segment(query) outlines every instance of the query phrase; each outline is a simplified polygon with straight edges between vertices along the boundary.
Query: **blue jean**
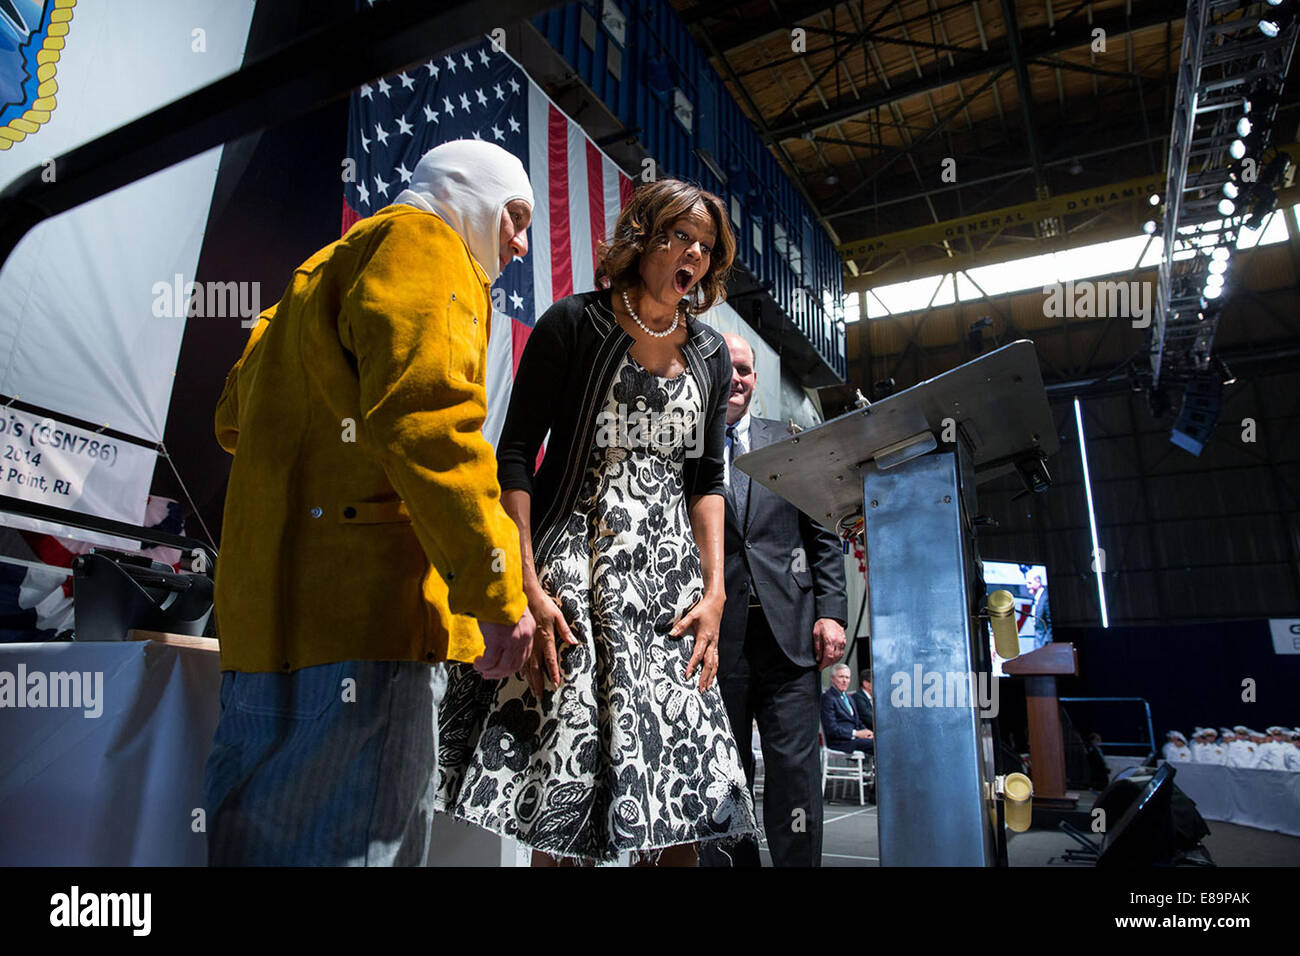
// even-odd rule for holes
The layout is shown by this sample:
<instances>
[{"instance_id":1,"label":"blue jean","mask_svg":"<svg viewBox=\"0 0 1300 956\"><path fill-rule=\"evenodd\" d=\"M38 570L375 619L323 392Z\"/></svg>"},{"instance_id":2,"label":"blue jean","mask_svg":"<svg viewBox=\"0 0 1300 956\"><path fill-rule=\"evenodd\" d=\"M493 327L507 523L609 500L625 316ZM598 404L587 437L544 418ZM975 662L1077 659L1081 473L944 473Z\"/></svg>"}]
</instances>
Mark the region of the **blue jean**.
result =
<instances>
[{"instance_id":1,"label":"blue jean","mask_svg":"<svg viewBox=\"0 0 1300 956\"><path fill-rule=\"evenodd\" d=\"M438 706L446 687L446 667L418 662L343 661L282 673L223 672L220 699L221 713L205 772L209 865L424 865L428 856L437 779Z\"/></svg>"}]
</instances>

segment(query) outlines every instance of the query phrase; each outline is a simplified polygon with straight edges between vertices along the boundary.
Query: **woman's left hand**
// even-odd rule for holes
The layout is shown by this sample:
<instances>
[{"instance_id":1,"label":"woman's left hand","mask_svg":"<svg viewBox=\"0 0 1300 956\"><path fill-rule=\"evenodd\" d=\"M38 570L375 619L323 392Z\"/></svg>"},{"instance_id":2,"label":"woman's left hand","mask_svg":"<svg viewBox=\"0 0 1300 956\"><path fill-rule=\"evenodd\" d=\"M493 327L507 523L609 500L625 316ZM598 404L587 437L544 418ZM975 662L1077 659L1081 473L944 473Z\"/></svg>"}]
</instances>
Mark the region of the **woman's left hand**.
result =
<instances>
[{"instance_id":1,"label":"woman's left hand","mask_svg":"<svg viewBox=\"0 0 1300 956\"><path fill-rule=\"evenodd\" d=\"M704 693L711 687L719 665L718 645L720 624L725 598L722 593L704 596L684 615L677 622L669 633L674 638L688 632L694 632L695 640L693 651L685 673L685 679L690 680L698 668L700 673L699 690Z\"/></svg>"}]
</instances>

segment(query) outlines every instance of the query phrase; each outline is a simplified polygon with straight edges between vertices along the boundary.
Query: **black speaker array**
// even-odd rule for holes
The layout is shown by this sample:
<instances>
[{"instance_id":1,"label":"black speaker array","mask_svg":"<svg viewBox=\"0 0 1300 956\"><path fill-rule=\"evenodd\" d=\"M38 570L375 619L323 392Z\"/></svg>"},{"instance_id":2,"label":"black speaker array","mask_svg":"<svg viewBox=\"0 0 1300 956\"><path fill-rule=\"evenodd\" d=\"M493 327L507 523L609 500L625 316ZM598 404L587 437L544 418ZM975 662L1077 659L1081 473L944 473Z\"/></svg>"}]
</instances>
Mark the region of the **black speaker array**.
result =
<instances>
[{"instance_id":1,"label":"black speaker array","mask_svg":"<svg viewBox=\"0 0 1300 956\"><path fill-rule=\"evenodd\" d=\"M1182 405L1171 435L1171 442L1193 454L1199 456L1205 444L1209 441L1219 417L1223 385L1217 375L1205 374L1192 379L1184 390Z\"/></svg>"}]
</instances>

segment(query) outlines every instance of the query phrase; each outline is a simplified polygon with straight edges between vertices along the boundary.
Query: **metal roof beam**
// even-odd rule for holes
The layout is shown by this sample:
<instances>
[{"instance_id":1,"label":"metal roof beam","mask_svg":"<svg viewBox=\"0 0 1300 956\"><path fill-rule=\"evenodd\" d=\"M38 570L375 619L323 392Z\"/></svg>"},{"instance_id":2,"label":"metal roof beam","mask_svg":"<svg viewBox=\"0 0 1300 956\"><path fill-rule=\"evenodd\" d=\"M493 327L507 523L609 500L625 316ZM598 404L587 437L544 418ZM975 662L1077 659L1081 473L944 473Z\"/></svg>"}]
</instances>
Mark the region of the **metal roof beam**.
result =
<instances>
[{"instance_id":1,"label":"metal roof beam","mask_svg":"<svg viewBox=\"0 0 1300 956\"><path fill-rule=\"evenodd\" d=\"M1009 46L1006 42L967 57L962 57L954 68L928 71L925 76L865 95L860 99L842 98L824 110L799 120L788 113L772 120L769 124L773 137L780 139L796 138L843 120L849 119L896 101L908 99L966 80L1004 69L1010 60ZM1054 35L1045 28L1023 32L1021 51L1026 62L1089 45L1092 40L1092 30L1101 27L1112 38L1152 27L1183 16L1186 6L1177 0L1149 0L1133 6L1132 16L1126 16L1123 11L1097 17L1093 24L1081 22L1068 29L1060 22ZM868 27L863 38L882 43L889 38L875 36Z\"/></svg>"},{"instance_id":2,"label":"metal roof beam","mask_svg":"<svg viewBox=\"0 0 1300 956\"><path fill-rule=\"evenodd\" d=\"M1035 185L1041 189L1044 185L1042 161L1033 113L1033 103L1032 88L1027 75L1027 68L1022 54L1020 33L1016 18L1015 0L1001 0L1008 48L1012 69L1016 78L1025 137L1035 179Z\"/></svg>"}]
</instances>

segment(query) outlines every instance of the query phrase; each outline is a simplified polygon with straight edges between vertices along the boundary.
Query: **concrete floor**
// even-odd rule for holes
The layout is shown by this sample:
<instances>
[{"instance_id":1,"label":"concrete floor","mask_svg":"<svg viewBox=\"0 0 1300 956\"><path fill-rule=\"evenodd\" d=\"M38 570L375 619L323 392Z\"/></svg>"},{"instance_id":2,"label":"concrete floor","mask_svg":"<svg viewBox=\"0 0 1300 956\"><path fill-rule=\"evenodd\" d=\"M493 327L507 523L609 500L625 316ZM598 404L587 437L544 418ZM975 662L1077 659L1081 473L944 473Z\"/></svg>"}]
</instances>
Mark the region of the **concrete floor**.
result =
<instances>
[{"instance_id":1,"label":"concrete floor","mask_svg":"<svg viewBox=\"0 0 1300 956\"><path fill-rule=\"evenodd\" d=\"M874 804L859 807L855 797L824 802L823 867L880 866L876 808ZM1202 841L1219 867L1300 866L1300 838L1274 832L1214 821L1206 821L1212 833ZM1061 857L1066 849L1082 849L1073 839L1058 831L1034 829L1021 834L1010 834L1008 856L1012 867L1048 866L1076 868L1088 865L1069 862ZM765 842L760 847L764 866L771 866Z\"/></svg>"}]
</instances>

